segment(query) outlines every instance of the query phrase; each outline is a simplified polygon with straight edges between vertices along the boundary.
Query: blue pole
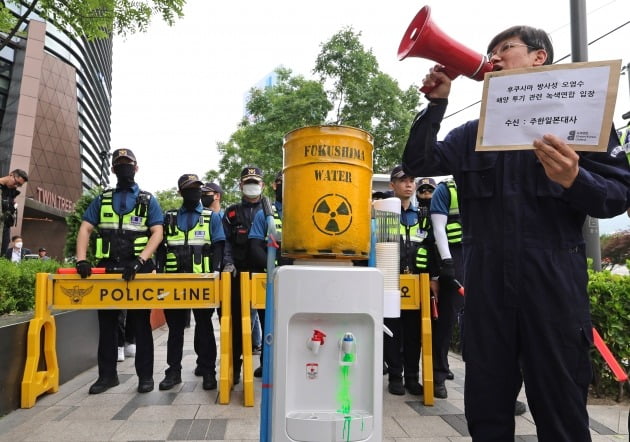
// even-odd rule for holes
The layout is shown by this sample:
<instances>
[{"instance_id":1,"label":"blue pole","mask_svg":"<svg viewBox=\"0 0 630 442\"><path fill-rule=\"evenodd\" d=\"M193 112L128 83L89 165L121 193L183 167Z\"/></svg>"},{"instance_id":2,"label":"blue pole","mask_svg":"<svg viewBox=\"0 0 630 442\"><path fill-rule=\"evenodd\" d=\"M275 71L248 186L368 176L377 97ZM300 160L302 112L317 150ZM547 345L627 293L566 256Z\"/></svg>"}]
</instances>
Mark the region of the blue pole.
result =
<instances>
[{"instance_id":1,"label":"blue pole","mask_svg":"<svg viewBox=\"0 0 630 442\"><path fill-rule=\"evenodd\" d=\"M375 252L376 244L376 239L377 241L376 234L377 222L374 216L371 220L370 249L368 257L368 267L376 267L376 250Z\"/></svg>"},{"instance_id":2,"label":"blue pole","mask_svg":"<svg viewBox=\"0 0 630 442\"><path fill-rule=\"evenodd\" d=\"M266 289L265 312L265 323L263 333L263 365L260 430L260 442L272 442L272 404L273 354L274 300L274 290L273 275L275 267L277 243L276 238L275 222L269 201L265 197L262 203L268 205L265 211L267 222L267 274Z\"/></svg>"}]
</instances>

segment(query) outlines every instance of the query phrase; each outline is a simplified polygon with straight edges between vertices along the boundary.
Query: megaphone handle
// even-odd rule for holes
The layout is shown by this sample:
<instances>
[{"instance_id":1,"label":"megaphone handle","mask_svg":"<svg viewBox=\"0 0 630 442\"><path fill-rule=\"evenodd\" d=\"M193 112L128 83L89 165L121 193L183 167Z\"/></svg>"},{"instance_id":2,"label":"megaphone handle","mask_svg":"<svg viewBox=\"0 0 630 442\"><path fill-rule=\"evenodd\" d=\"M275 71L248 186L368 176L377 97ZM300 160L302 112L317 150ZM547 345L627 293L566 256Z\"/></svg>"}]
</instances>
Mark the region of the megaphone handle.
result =
<instances>
[{"instance_id":1,"label":"megaphone handle","mask_svg":"<svg viewBox=\"0 0 630 442\"><path fill-rule=\"evenodd\" d=\"M447 75L451 80L455 79L456 77L460 75L459 73L449 69L448 67L444 67L444 68L438 70ZM438 82L435 86L430 88L425 86L424 86L419 90L425 95L429 93L438 86L442 82ZM433 69L438 71L437 67Z\"/></svg>"}]
</instances>

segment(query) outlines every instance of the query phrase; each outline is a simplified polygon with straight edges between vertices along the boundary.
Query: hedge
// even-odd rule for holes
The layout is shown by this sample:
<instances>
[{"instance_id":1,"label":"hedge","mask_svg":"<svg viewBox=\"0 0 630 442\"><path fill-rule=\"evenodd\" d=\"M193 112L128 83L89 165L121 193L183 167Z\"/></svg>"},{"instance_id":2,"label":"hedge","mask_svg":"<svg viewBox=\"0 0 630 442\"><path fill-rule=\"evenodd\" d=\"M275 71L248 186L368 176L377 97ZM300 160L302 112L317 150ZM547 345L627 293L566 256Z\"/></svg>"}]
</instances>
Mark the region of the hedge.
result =
<instances>
[{"instance_id":1,"label":"hedge","mask_svg":"<svg viewBox=\"0 0 630 442\"><path fill-rule=\"evenodd\" d=\"M35 298L35 282L37 273L54 273L63 265L54 259L47 260L34 259L30 260L25 260L19 263L14 263L9 260L4 258L0 258L0 315L18 312L23 312L33 310Z\"/></svg>"}]
</instances>

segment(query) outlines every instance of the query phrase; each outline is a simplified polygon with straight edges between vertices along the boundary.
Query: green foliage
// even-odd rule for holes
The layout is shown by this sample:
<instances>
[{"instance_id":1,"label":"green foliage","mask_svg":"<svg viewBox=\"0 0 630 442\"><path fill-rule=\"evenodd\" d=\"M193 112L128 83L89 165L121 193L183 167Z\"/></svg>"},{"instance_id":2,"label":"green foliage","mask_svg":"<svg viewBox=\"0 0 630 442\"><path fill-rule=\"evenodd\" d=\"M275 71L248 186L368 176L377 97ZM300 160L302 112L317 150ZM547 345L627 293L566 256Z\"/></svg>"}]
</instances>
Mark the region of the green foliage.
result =
<instances>
[{"instance_id":1,"label":"green foliage","mask_svg":"<svg viewBox=\"0 0 630 442\"><path fill-rule=\"evenodd\" d=\"M37 273L55 273L58 268L62 266L58 261L52 260L25 260L19 263L14 263L4 258L0 258L0 315L15 312L22 312L32 310L34 306L35 294L35 281Z\"/></svg>"},{"instance_id":2,"label":"green foliage","mask_svg":"<svg viewBox=\"0 0 630 442\"><path fill-rule=\"evenodd\" d=\"M9 9L0 5L0 30L9 30L16 26L17 21Z\"/></svg>"},{"instance_id":3,"label":"green foliage","mask_svg":"<svg viewBox=\"0 0 630 442\"><path fill-rule=\"evenodd\" d=\"M26 9L34 9L40 17L55 22L59 27L76 36L82 36L89 40L107 38L114 34L125 36L140 31L146 31L152 18L157 16L171 26L176 19L183 16L183 10L186 0L142 0L138 1L120 0L33 0L27 1L9 0L0 4L0 30L9 33L15 30L19 25L19 21L12 17L5 4L19 5L23 3Z\"/></svg>"},{"instance_id":4,"label":"green foliage","mask_svg":"<svg viewBox=\"0 0 630 442\"><path fill-rule=\"evenodd\" d=\"M630 259L630 230L623 231L608 235L602 235L600 239L601 255L605 263L612 266L617 264L620 265L624 265L627 260Z\"/></svg>"},{"instance_id":5,"label":"green foliage","mask_svg":"<svg viewBox=\"0 0 630 442\"><path fill-rule=\"evenodd\" d=\"M419 101L419 93L414 85L403 92L395 80L378 69L378 64L371 50L365 50L360 41L361 33L356 33L350 28L346 28L336 34L327 42L322 45L322 49L317 58L314 73L318 74L322 83L328 87L327 92L330 99L334 104L335 112L332 124L342 124L356 127L370 132L374 137L374 173L386 173L399 163Z\"/></svg>"},{"instance_id":6,"label":"green foliage","mask_svg":"<svg viewBox=\"0 0 630 442\"><path fill-rule=\"evenodd\" d=\"M630 277L612 274L608 271L596 272L589 270L589 277L588 290L591 306L591 312L593 325L618 361L619 360L627 373L630 368L630 309L629 297L630 292ZM591 352L596 377L599 381L599 390L604 393L611 394L619 390L619 385L606 363L597 350L593 348Z\"/></svg>"},{"instance_id":7,"label":"green foliage","mask_svg":"<svg viewBox=\"0 0 630 442\"><path fill-rule=\"evenodd\" d=\"M301 76L292 76L290 69L278 68L278 83L265 89L252 89L251 98L247 105L248 117L242 120L228 141L216 144L221 158L218 169L207 171L206 180L219 182L226 192L223 198L223 207L240 199L238 184L240 171L244 166L255 165L261 168L265 174L266 194L273 197L270 184L282 166L284 135L288 132L308 125L341 124L356 127L370 132L374 137L374 173L386 173L399 162L407 139L410 126L417 111L420 96L414 85L403 92L394 79L379 70L376 59L370 50L365 50L360 41L360 33L356 33L350 28L345 28L321 45L321 51L316 60L314 73L319 76L319 81L306 80Z\"/></svg>"},{"instance_id":8,"label":"green foliage","mask_svg":"<svg viewBox=\"0 0 630 442\"><path fill-rule=\"evenodd\" d=\"M178 192L177 188L173 187L167 190L157 191L154 196L156 197L162 210L165 211L173 209L177 209L181 206L182 202L182 198Z\"/></svg>"},{"instance_id":9,"label":"green foliage","mask_svg":"<svg viewBox=\"0 0 630 442\"><path fill-rule=\"evenodd\" d=\"M65 217L68 228L64 250L64 257L69 258L74 257L76 252L76 240L79 229L82 222L82 218L85 211L89 205L103 190L101 187L95 187L83 194L76 203L74 211ZM95 262L93 247L88 247L87 258L90 262ZM93 245L93 240L89 242Z\"/></svg>"},{"instance_id":10,"label":"green foliage","mask_svg":"<svg viewBox=\"0 0 630 442\"><path fill-rule=\"evenodd\" d=\"M250 118L243 119L227 143L218 143L217 149L221 157L218 171L212 170L205 175L205 181L218 181L226 193L223 198L224 208L231 202L241 200L238 185L242 168L249 165L254 165L262 169L268 193L277 172L282 169L282 155L283 137L288 132L299 127L322 124L331 106L320 83L310 80L306 80L301 76L292 76L290 69L280 68L276 70L278 77L274 86L263 89L252 89L247 108Z\"/></svg>"}]
</instances>

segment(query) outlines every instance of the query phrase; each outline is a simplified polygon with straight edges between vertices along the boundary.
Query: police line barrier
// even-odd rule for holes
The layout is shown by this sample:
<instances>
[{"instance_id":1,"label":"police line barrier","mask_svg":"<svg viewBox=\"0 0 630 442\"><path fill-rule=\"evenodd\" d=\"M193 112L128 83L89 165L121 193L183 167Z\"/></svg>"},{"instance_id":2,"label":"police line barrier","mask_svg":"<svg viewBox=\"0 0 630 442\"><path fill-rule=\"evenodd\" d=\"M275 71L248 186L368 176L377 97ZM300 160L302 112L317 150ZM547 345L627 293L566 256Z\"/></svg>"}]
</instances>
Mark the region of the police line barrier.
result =
<instances>
[{"instance_id":1,"label":"police line barrier","mask_svg":"<svg viewBox=\"0 0 630 442\"><path fill-rule=\"evenodd\" d=\"M29 322L27 338L27 355L22 383L21 408L32 408L40 394L57 392L59 388L59 370L56 352L56 335L55 322L50 310L136 309L221 308L220 333L219 404L228 404L234 382L232 364L232 332L230 296L231 278L229 273L220 274L216 272L201 274L174 273L152 274L138 274L133 281L124 281L120 274L96 274L84 279L75 274L58 274L38 273L36 277L34 318ZM43 336L44 364L40 363ZM45 369L40 369L40 365L45 365Z\"/></svg>"},{"instance_id":2,"label":"police line barrier","mask_svg":"<svg viewBox=\"0 0 630 442\"><path fill-rule=\"evenodd\" d=\"M430 287L428 274L400 274L401 310L419 310L421 321L421 350L422 378L424 393L424 405L430 406L434 404L434 388L432 354L431 318L430 303ZM253 371L250 308L242 308L242 325L244 398L245 406L253 406L254 401ZM249 305L255 309L265 309L266 289L266 273L251 273L242 272L241 276L241 306ZM421 306L428 306L422 310Z\"/></svg>"}]
</instances>

